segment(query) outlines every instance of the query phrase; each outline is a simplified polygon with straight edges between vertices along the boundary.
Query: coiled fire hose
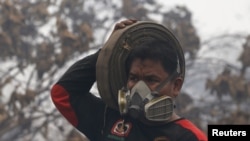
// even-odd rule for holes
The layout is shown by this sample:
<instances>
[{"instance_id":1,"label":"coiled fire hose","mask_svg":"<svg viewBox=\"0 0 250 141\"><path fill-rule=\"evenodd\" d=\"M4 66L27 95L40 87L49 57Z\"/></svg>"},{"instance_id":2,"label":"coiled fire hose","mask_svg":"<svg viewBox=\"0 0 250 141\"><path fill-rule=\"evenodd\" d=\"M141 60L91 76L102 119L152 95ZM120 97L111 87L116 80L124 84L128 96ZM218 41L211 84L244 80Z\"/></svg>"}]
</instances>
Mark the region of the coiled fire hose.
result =
<instances>
[{"instance_id":1,"label":"coiled fire hose","mask_svg":"<svg viewBox=\"0 0 250 141\"><path fill-rule=\"evenodd\" d=\"M184 80L185 72L185 60L184 56L183 51L178 41L175 37L167 28L160 24L154 22L148 21L139 21L122 29L117 30L114 32L112 34L104 45L100 52L97 60L96 69L96 78L97 86L99 93L101 97L108 106L112 108L117 110L119 109L118 104L118 92L122 87L126 86L127 77L125 65L126 60L129 54L133 49L136 46L141 43L150 39L159 39L169 41L174 44L179 60L180 71L180 75Z\"/></svg>"}]
</instances>

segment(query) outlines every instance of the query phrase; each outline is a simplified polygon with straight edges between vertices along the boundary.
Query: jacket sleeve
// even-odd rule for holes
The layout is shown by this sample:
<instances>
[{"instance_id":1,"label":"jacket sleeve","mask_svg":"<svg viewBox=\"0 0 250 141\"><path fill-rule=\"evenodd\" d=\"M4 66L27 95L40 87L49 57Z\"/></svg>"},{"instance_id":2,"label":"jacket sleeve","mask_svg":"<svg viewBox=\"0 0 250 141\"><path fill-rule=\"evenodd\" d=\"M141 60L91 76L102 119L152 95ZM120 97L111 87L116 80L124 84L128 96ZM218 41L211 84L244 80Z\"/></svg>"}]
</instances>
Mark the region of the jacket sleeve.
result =
<instances>
[{"instance_id":1,"label":"jacket sleeve","mask_svg":"<svg viewBox=\"0 0 250 141\"><path fill-rule=\"evenodd\" d=\"M65 73L59 80L57 83L52 86L51 93L51 98L56 107L60 112L70 123L87 136L95 136L92 134L100 131L96 131L101 128L104 114L105 105L101 99L95 96L89 92L92 86L96 80L96 63L98 55L100 50L97 51L97 52L82 59L73 64Z\"/></svg>"}]
</instances>

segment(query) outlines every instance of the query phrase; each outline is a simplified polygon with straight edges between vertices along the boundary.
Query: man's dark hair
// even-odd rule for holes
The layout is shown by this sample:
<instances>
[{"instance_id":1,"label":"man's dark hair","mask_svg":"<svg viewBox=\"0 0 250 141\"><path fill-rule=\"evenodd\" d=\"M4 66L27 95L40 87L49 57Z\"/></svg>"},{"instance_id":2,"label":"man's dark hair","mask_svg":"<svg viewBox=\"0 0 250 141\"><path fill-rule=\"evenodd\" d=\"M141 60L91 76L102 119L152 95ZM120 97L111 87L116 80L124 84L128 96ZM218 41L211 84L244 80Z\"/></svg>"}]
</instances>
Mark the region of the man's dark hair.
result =
<instances>
[{"instance_id":1,"label":"man's dark hair","mask_svg":"<svg viewBox=\"0 0 250 141\"><path fill-rule=\"evenodd\" d=\"M178 63L178 59L176 51L172 45L166 41L158 40L148 40L150 41L145 41L137 46L133 48L133 49L130 53L126 61L126 63L127 73L128 73L131 66L131 63L136 59L143 59L141 60L149 59L155 61L160 61L164 69L167 73L171 74L176 71Z\"/></svg>"}]
</instances>

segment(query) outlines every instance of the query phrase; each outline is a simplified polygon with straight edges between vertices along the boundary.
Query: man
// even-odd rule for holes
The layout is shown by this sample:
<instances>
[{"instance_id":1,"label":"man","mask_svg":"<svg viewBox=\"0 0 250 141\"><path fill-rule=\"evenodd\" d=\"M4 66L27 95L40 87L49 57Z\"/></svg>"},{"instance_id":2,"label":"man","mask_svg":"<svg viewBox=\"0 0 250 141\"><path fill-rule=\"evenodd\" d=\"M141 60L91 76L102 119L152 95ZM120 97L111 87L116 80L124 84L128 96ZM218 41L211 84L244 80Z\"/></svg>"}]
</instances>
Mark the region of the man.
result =
<instances>
[{"instance_id":1,"label":"man","mask_svg":"<svg viewBox=\"0 0 250 141\"><path fill-rule=\"evenodd\" d=\"M126 61L127 84L120 90L118 98L119 110L108 107L106 103L100 98L96 97L89 92L93 84L96 80L96 65L100 49L95 53L80 60L73 64L52 88L51 93L52 100L57 108L66 119L75 127L92 141L176 141L206 141L207 138L205 134L187 119L180 117L174 112L174 100L180 92L183 83L183 79L179 74L178 68L180 67L179 58L173 46L169 43L165 41L156 39L152 39L144 42L132 50ZM136 22L136 20L125 20L116 24L114 31L119 30Z\"/></svg>"}]
</instances>

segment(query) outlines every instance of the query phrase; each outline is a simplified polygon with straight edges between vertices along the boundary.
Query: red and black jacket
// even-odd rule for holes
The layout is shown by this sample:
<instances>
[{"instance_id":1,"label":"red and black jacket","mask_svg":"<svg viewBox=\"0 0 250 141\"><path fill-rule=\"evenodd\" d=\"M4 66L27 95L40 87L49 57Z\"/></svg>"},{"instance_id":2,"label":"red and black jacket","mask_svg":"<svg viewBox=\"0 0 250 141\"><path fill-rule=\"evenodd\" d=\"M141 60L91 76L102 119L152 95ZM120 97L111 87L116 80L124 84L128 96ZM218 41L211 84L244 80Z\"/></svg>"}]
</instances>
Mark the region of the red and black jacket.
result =
<instances>
[{"instance_id":1,"label":"red and black jacket","mask_svg":"<svg viewBox=\"0 0 250 141\"><path fill-rule=\"evenodd\" d=\"M72 65L60 79L51 89L51 97L56 107L65 118L76 128L86 136L92 141L162 141L207 141L206 135L192 123L189 120L182 118L164 125L156 126L151 126L145 125L140 122L133 119L129 117L124 117L120 116L119 112L107 107L105 103L98 97L95 96L89 92L93 85L96 80L96 63L99 51L97 52L76 62L76 63Z\"/></svg>"}]
</instances>

